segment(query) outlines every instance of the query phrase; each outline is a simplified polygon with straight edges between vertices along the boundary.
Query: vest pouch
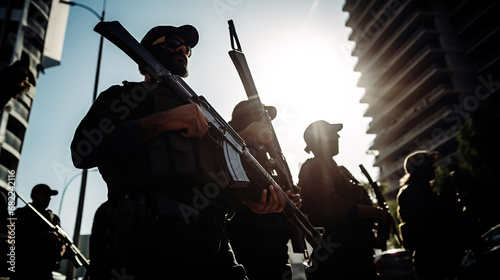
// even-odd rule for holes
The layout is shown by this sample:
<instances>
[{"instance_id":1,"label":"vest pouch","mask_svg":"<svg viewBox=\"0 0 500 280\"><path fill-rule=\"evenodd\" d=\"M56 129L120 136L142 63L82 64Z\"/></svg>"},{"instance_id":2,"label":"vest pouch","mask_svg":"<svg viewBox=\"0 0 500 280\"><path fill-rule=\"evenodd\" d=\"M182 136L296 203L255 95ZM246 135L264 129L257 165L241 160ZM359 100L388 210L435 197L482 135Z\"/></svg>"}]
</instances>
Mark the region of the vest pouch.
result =
<instances>
[{"instance_id":1,"label":"vest pouch","mask_svg":"<svg viewBox=\"0 0 500 280\"><path fill-rule=\"evenodd\" d=\"M149 158L151 169L152 177L157 179L160 178L167 178L170 174L170 168L171 168L170 164L168 148L164 137L157 137L152 139L149 145L148 152L149 150Z\"/></svg>"},{"instance_id":2,"label":"vest pouch","mask_svg":"<svg viewBox=\"0 0 500 280\"><path fill-rule=\"evenodd\" d=\"M179 174L195 174L202 177L207 176L212 173L216 173L222 170L221 162L223 158L221 154L221 150L207 139L186 138L179 133L169 133L171 162L173 169L173 171Z\"/></svg>"},{"instance_id":3,"label":"vest pouch","mask_svg":"<svg viewBox=\"0 0 500 280\"><path fill-rule=\"evenodd\" d=\"M196 142L196 139L188 138L184 137L179 133L167 133L168 137L170 141L170 154L173 168L175 173L196 173L200 172L200 167L198 163L198 154Z\"/></svg>"},{"instance_id":4,"label":"vest pouch","mask_svg":"<svg viewBox=\"0 0 500 280\"><path fill-rule=\"evenodd\" d=\"M152 139L148 145L149 161L151 174L155 181L161 182L167 179L173 174L182 175L189 175L191 179L202 179L210 174L218 174L222 170L222 161L223 157L221 149L211 143L206 139L187 138L176 132L171 132ZM192 174L196 177L191 177Z\"/></svg>"}]
</instances>

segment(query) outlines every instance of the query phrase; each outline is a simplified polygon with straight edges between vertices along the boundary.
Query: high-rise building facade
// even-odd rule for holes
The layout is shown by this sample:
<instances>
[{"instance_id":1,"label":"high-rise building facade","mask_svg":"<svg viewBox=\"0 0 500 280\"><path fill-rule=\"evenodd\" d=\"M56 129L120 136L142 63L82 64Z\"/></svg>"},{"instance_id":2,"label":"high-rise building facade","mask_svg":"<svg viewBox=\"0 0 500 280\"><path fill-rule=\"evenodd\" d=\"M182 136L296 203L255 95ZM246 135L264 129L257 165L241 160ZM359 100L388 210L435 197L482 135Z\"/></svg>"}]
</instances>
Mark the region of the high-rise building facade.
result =
<instances>
[{"instance_id":1,"label":"high-rise building facade","mask_svg":"<svg viewBox=\"0 0 500 280\"><path fill-rule=\"evenodd\" d=\"M361 73L358 86L366 89L360 102L369 104L364 116L372 118L367 133L376 135L370 149L377 153L374 165L380 168L379 181L389 183L388 195L394 196L399 186L399 179L404 175L403 164L404 157L413 151L422 149L438 151L442 154L441 163L446 164L457 160L457 145L456 137L459 129L474 112L486 108L492 112L499 109L498 95L499 83L500 53L496 43L500 38L499 1L417 1L347 0L342 9L350 14L345 25L353 29L349 39L356 43L352 55L359 58L354 70Z\"/></svg>"},{"instance_id":2,"label":"high-rise building facade","mask_svg":"<svg viewBox=\"0 0 500 280\"><path fill-rule=\"evenodd\" d=\"M1 0L0 5L0 69L4 70L2 80L6 82L13 82L11 76L19 75L19 73L13 73L21 68L27 76L31 87L27 90L16 92L17 86L7 87L4 83L0 89L0 95L4 101L0 110L0 187L6 188L7 186L9 172L16 171L21 155L22 145L27 128L39 72L46 68L58 65L61 57L68 11L67 5L61 5L55 0ZM12 71L6 67L15 63L20 66Z\"/></svg>"}]
</instances>

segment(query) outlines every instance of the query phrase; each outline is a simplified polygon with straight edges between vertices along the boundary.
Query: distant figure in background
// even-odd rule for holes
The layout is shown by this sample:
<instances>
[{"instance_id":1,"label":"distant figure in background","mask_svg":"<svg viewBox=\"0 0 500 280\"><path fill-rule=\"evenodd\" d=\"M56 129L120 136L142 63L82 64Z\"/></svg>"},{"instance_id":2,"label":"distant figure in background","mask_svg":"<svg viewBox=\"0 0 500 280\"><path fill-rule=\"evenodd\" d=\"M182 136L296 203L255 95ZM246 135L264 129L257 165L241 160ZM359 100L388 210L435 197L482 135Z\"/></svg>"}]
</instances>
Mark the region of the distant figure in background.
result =
<instances>
[{"instance_id":1,"label":"distant figure in background","mask_svg":"<svg viewBox=\"0 0 500 280\"><path fill-rule=\"evenodd\" d=\"M309 215L309 219L314 226L325 228L324 239L331 246L314 251L311 257L312 264L307 271L311 279L353 279L366 280L379 279L374 263L374 248L378 246L376 242L383 242L387 240L377 240L373 234L374 223L378 222L380 226L389 226L390 216L387 212L380 208L374 207L364 187L358 184L356 180L346 168L337 165L333 157L339 153L339 137L338 132L343 128L342 124L333 124L320 120L309 125L304 132L304 139L307 145L305 152L313 152L315 158L310 158L302 165L299 175L299 185L302 189L303 212Z\"/></svg>"},{"instance_id":2,"label":"distant figure in background","mask_svg":"<svg viewBox=\"0 0 500 280\"><path fill-rule=\"evenodd\" d=\"M401 187L397 196L398 208L398 213L401 223L400 227L404 246L406 250L414 250L414 269L419 280L434 279L454 279L463 253L461 246L464 240L455 218L441 201L437 193L432 191L433 187L431 182L435 177L436 162L439 157L439 152L417 151L406 156L404 163L405 176L401 180Z\"/></svg>"},{"instance_id":3,"label":"distant figure in background","mask_svg":"<svg viewBox=\"0 0 500 280\"><path fill-rule=\"evenodd\" d=\"M12 280L24 280L28 279L53 280L52 271L57 271L60 267L60 262L65 251L65 246L57 235L28 205L15 211L16 225L16 263L15 272L11 277ZM60 218L47 208L53 195L57 195L59 191L51 189L48 185L43 184L39 184L33 187L31 194L32 201L31 205L36 209L49 221L55 225L60 225Z\"/></svg>"},{"instance_id":4,"label":"distant figure in background","mask_svg":"<svg viewBox=\"0 0 500 280\"><path fill-rule=\"evenodd\" d=\"M0 99L0 110L2 110L9 100L14 97L23 92L28 91L32 84L34 79L27 66L20 61L16 61L11 65L3 69L0 73L0 86L1 90Z\"/></svg>"},{"instance_id":5,"label":"distant figure in background","mask_svg":"<svg viewBox=\"0 0 500 280\"><path fill-rule=\"evenodd\" d=\"M291 279L291 268L289 263L287 242L290 238L290 224L282 213L256 214L244 204L239 207L234 216L227 224L227 233L236 258L246 269L249 279L272 280ZM271 170L266 152L269 145L273 145L271 136L272 130L268 126L254 118L256 112L252 110L253 106L248 99L237 104L232 113L232 118L229 123L240 135L244 139L252 154L267 171ZM275 119L277 112L274 106L264 106L271 120ZM289 196L295 203L300 210L301 203L300 194L293 195L289 193ZM298 186L294 192L298 194Z\"/></svg>"}]
</instances>

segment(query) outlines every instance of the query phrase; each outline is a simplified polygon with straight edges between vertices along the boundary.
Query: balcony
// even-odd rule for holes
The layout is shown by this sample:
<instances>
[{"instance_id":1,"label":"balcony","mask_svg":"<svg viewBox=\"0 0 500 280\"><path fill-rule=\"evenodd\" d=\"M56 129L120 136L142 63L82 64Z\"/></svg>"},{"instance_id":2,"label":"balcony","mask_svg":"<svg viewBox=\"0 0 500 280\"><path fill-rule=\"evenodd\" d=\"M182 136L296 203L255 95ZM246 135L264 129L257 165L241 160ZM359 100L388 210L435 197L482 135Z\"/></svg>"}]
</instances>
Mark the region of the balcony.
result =
<instances>
[{"instance_id":1,"label":"balcony","mask_svg":"<svg viewBox=\"0 0 500 280\"><path fill-rule=\"evenodd\" d=\"M375 32L372 32L372 34L362 33L363 37L357 38L355 47L351 55L360 57L360 61L363 59L369 59L375 56L380 50L398 42L405 41L408 36L421 26L431 24L433 23L429 21L431 13L428 11L417 10L410 6L414 6L413 1L410 1L399 9L398 13L392 15L391 17L381 24L377 23L380 29Z\"/></svg>"},{"instance_id":2,"label":"balcony","mask_svg":"<svg viewBox=\"0 0 500 280\"><path fill-rule=\"evenodd\" d=\"M376 58L371 59L368 64L356 64L355 71L363 73L358 81L358 87L368 88L372 86L381 79L386 80L395 73L405 66L418 55L427 49L439 49L436 38L438 33L433 29L429 29L425 27L420 27L411 37L411 39L402 44L397 50L387 54L378 53Z\"/></svg>"},{"instance_id":3,"label":"balcony","mask_svg":"<svg viewBox=\"0 0 500 280\"><path fill-rule=\"evenodd\" d=\"M32 18L28 18L27 21L28 24L25 28L25 33L30 37L34 37L41 42L44 40L46 31L44 27L43 27L36 21Z\"/></svg>"},{"instance_id":4,"label":"balcony","mask_svg":"<svg viewBox=\"0 0 500 280\"><path fill-rule=\"evenodd\" d=\"M415 124L420 122L419 116L424 115L433 114L434 111L442 111L442 107L447 107L448 105L441 102L445 97L450 96L450 89L440 85L433 91L424 97L409 110L397 116L392 118L392 123L383 127L378 133L371 146L370 149L377 150L382 149L404 135L408 130L413 128ZM378 120L376 121L386 123L387 121Z\"/></svg>"},{"instance_id":5,"label":"balcony","mask_svg":"<svg viewBox=\"0 0 500 280\"><path fill-rule=\"evenodd\" d=\"M384 8L388 5L387 1L383 1L377 0L379 1L369 1L371 2L363 1L357 1L348 11L350 15L345 25L352 28L358 27L367 23L369 19L373 19L373 16L367 14L370 12L379 12L381 8ZM354 29L349 39L352 40L356 40L357 35ZM385 2L385 6L383 7L382 6ZM347 11L344 6L344 11ZM351 1L346 1L349 2Z\"/></svg>"},{"instance_id":6,"label":"balcony","mask_svg":"<svg viewBox=\"0 0 500 280\"><path fill-rule=\"evenodd\" d=\"M449 121L442 117L446 114L450 114L453 112L448 108L443 108L443 109L431 115L424 120L420 120L419 125L413 127L399 139L391 143L383 149L379 149L379 154L374 165L382 165L387 159L387 162L393 162L395 158L405 155L413 150L422 149L434 150L444 143L455 137L458 131L459 127L456 123Z\"/></svg>"},{"instance_id":7,"label":"balcony","mask_svg":"<svg viewBox=\"0 0 500 280\"><path fill-rule=\"evenodd\" d=\"M2 143L2 146L5 146L5 144L9 145L13 150L20 151L22 146L22 141L18 138L11 132L10 131L6 131L5 138L5 142Z\"/></svg>"},{"instance_id":8,"label":"balcony","mask_svg":"<svg viewBox=\"0 0 500 280\"><path fill-rule=\"evenodd\" d=\"M385 88L377 93L381 97L376 103L372 103L365 112L364 116L369 117L374 117L374 121L378 117L383 116L394 117L408 110L417 102L423 98L427 92L430 92L438 86L442 84L451 88L449 79L450 71L438 63L428 66L423 72L409 72L408 69L403 73L397 77ZM371 124L372 129L377 129L378 125ZM406 72L407 76L404 75Z\"/></svg>"},{"instance_id":9,"label":"balcony","mask_svg":"<svg viewBox=\"0 0 500 280\"><path fill-rule=\"evenodd\" d=\"M26 121L28 121L29 117L29 113L30 113L29 109L25 107L22 103L15 99L13 99L11 103L11 110L14 111L21 117Z\"/></svg>"},{"instance_id":10,"label":"balcony","mask_svg":"<svg viewBox=\"0 0 500 280\"><path fill-rule=\"evenodd\" d=\"M24 139L24 137L26 130L28 126L28 122L24 119L17 113L13 111L12 110L9 114L7 121L7 130L11 131L16 137L20 139Z\"/></svg>"},{"instance_id":11,"label":"balcony","mask_svg":"<svg viewBox=\"0 0 500 280\"><path fill-rule=\"evenodd\" d=\"M50 1L36 0L31 0L31 5L34 5L40 13L41 13L47 18L48 18L50 11L50 10L49 6L45 3ZM52 2L51 0L50 2Z\"/></svg>"}]
</instances>

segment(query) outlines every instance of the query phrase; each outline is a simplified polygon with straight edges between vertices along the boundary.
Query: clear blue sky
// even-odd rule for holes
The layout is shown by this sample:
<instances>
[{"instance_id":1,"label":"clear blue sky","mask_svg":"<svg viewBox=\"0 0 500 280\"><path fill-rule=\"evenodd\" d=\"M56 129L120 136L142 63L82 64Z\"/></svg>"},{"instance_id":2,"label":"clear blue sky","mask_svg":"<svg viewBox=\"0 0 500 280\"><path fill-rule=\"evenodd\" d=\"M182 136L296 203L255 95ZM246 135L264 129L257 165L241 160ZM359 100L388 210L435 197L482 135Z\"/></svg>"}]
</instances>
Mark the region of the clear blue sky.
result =
<instances>
[{"instance_id":1,"label":"clear blue sky","mask_svg":"<svg viewBox=\"0 0 500 280\"><path fill-rule=\"evenodd\" d=\"M355 87L359 74L353 71L355 59L349 55L354 43L347 41L351 30L344 25L348 15L341 10L345 1L314 0L151 0L139 1L107 0L106 20L119 20L138 41L152 26L192 24L200 33L200 42L194 49L189 64L190 75L186 80L197 93L206 97L225 119L229 121L233 107L246 96L238 75L227 53L230 49L227 21L232 18L263 104L277 106L279 116L273 123L296 183L300 165L310 156L304 152L303 132L309 123L320 119L344 123L344 128L340 133L340 154L336 158L338 163L346 166L360 181L366 181L357 166L362 163L375 179L379 171L371 168L374 158L366 153L374 135L365 135L369 120L362 115L367 106L358 102L364 90ZM48 69L39 77L35 98L16 179L17 190L28 199L32 187L38 183L46 183L61 193L54 197L49 208L61 216L63 228L72 236L81 179L81 170L74 168L71 162L69 146L75 129L91 105L98 49L99 35L92 30L98 20L93 14L79 7L71 7L68 21L61 65ZM124 80L134 81L143 80L135 64L115 46L105 40L99 87L99 92ZM81 234L89 234L96 207L106 200L107 189L98 172L94 168L89 174ZM100 13L102 9L102 1L80 1ZM61 202L63 189L67 189Z\"/></svg>"}]
</instances>

